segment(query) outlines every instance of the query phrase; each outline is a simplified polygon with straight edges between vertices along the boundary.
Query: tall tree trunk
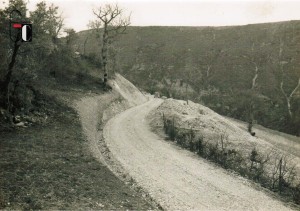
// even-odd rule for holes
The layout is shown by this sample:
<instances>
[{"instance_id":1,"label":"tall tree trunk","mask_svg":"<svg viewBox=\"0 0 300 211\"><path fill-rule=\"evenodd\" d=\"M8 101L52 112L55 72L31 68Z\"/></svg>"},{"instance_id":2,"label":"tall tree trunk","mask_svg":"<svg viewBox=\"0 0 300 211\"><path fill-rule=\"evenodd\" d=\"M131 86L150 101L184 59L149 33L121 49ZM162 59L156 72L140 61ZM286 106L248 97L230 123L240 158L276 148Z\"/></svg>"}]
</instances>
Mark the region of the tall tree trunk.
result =
<instances>
[{"instance_id":1,"label":"tall tree trunk","mask_svg":"<svg viewBox=\"0 0 300 211\"><path fill-rule=\"evenodd\" d=\"M258 75L258 67L255 63L255 74L252 80L252 88L250 89L254 89L256 86L256 82Z\"/></svg>"},{"instance_id":2,"label":"tall tree trunk","mask_svg":"<svg viewBox=\"0 0 300 211\"><path fill-rule=\"evenodd\" d=\"M210 76L210 70L212 65L207 65L207 69L206 74L207 78ZM208 80L209 79L207 79L207 80Z\"/></svg>"},{"instance_id":3,"label":"tall tree trunk","mask_svg":"<svg viewBox=\"0 0 300 211\"><path fill-rule=\"evenodd\" d=\"M108 77L107 68L106 70L107 62L107 57L108 41L109 41L108 37L107 24L105 24L103 30L104 30L103 35L102 52L102 69L104 73L103 82L104 82L103 86L105 90L106 89L107 77Z\"/></svg>"},{"instance_id":4,"label":"tall tree trunk","mask_svg":"<svg viewBox=\"0 0 300 211\"><path fill-rule=\"evenodd\" d=\"M186 83L186 101L188 106L188 90L187 92L188 88L188 83Z\"/></svg>"},{"instance_id":5,"label":"tall tree trunk","mask_svg":"<svg viewBox=\"0 0 300 211\"><path fill-rule=\"evenodd\" d=\"M107 51L108 39L107 32L104 32L103 39L102 54L102 68L105 74L106 72L107 74L106 64L107 66Z\"/></svg>"},{"instance_id":6,"label":"tall tree trunk","mask_svg":"<svg viewBox=\"0 0 300 211\"><path fill-rule=\"evenodd\" d=\"M7 74L6 75L3 82L1 82L1 95L2 95L4 100L9 99L8 98L9 96L8 90L9 92L9 85L11 81L12 76L13 68L15 64L18 51L19 47L20 47L20 43L17 41L15 41L14 44L13 52L11 60L8 66ZM4 104L5 107L9 107L8 106L9 101L7 100Z\"/></svg>"},{"instance_id":7,"label":"tall tree trunk","mask_svg":"<svg viewBox=\"0 0 300 211\"><path fill-rule=\"evenodd\" d=\"M293 116L291 109L291 100L293 96L297 90L300 86L300 79L299 77L298 82L296 86L289 96L286 93L283 88L283 81L281 81L280 87L281 91L283 94L285 98L287 103L287 107L288 113L290 118L294 117Z\"/></svg>"},{"instance_id":8,"label":"tall tree trunk","mask_svg":"<svg viewBox=\"0 0 300 211\"><path fill-rule=\"evenodd\" d=\"M173 97L171 93L174 81L173 83L172 79L170 79L171 83L168 89L168 94L169 96L167 97L172 98ZM176 85L176 80L175 83Z\"/></svg>"},{"instance_id":9,"label":"tall tree trunk","mask_svg":"<svg viewBox=\"0 0 300 211\"><path fill-rule=\"evenodd\" d=\"M92 22L92 26L98 29L102 26L103 26L102 44L101 54L102 53L101 69L103 70L104 74L104 88L106 88L106 84L108 76L107 67L108 47L116 36L125 32L126 28L130 23L130 16L127 18L123 18L122 15L122 9L119 8L117 4L115 5L114 5L107 4L102 7L100 7L97 11L93 11L93 12L97 17L99 20Z\"/></svg>"},{"instance_id":10,"label":"tall tree trunk","mask_svg":"<svg viewBox=\"0 0 300 211\"><path fill-rule=\"evenodd\" d=\"M279 192L281 193L282 192L283 184L283 178L282 165L283 167L282 160L282 156L279 162L279 178L278 182Z\"/></svg>"},{"instance_id":11,"label":"tall tree trunk","mask_svg":"<svg viewBox=\"0 0 300 211\"><path fill-rule=\"evenodd\" d=\"M293 115L292 114L290 100L292 99L288 96L287 96L282 87L284 85L281 85L281 89L285 97L287 105L287 110L290 118L292 118Z\"/></svg>"},{"instance_id":12,"label":"tall tree trunk","mask_svg":"<svg viewBox=\"0 0 300 211\"><path fill-rule=\"evenodd\" d=\"M290 117L292 118L292 114L291 107L290 98L288 98L290 97L286 98L287 103L287 107L288 111Z\"/></svg>"},{"instance_id":13,"label":"tall tree trunk","mask_svg":"<svg viewBox=\"0 0 300 211\"><path fill-rule=\"evenodd\" d=\"M89 37L87 36L84 42L83 51L83 55L86 56L86 45Z\"/></svg>"}]
</instances>

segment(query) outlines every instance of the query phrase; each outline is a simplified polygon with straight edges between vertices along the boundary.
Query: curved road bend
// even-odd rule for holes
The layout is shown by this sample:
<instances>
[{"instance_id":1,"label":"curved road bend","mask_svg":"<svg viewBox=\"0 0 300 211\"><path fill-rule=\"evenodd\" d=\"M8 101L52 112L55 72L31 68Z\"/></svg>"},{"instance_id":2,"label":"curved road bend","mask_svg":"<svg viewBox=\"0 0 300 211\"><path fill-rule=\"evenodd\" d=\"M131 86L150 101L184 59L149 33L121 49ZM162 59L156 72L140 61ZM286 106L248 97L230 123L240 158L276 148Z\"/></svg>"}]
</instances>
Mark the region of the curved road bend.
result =
<instances>
[{"instance_id":1,"label":"curved road bend","mask_svg":"<svg viewBox=\"0 0 300 211\"><path fill-rule=\"evenodd\" d=\"M153 99L148 102L138 106L129 109L109 120L104 129L104 134L105 140L113 155L136 181L165 209L170 210L186 210L190 209L205 210L274 210L282 211L290 209L278 201L267 195L263 192L250 187L247 181L243 179L228 173L223 169L213 165L190 152L181 149L163 140L157 135L151 132L145 118L149 112L159 106L163 101L160 99Z\"/></svg>"}]
</instances>

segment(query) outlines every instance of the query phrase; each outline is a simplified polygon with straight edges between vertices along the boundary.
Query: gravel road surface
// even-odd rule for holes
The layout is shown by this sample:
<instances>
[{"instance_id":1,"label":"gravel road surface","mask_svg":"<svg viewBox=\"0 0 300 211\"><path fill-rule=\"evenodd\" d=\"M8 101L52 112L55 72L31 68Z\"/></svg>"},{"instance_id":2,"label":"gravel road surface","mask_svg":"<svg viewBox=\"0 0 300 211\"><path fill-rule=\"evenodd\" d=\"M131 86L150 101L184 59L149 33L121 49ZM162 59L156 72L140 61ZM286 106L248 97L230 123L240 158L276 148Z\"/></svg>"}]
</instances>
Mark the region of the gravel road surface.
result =
<instances>
[{"instance_id":1,"label":"gravel road surface","mask_svg":"<svg viewBox=\"0 0 300 211\"><path fill-rule=\"evenodd\" d=\"M279 210L277 211L291 210L281 202L273 198L265 192L253 187L250 182L240 177L236 176L217 166L203 159L164 140L157 135L150 131L150 127L147 122L146 117L149 112L159 106L163 101L160 99L153 99L143 104L131 108L109 120L104 129L104 138L112 154L135 180L142 187L165 209L170 210L189 210L187 209L205 210Z\"/></svg>"}]
</instances>

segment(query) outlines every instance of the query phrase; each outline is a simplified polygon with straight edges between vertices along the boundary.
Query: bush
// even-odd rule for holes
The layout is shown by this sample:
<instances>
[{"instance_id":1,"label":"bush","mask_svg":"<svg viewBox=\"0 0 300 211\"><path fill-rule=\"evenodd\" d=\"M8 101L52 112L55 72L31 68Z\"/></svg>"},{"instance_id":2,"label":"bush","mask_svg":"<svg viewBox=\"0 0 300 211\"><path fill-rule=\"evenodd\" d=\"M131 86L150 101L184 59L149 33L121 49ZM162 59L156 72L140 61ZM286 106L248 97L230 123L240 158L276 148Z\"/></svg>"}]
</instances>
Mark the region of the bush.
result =
<instances>
[{"instance_id":1,"label":"bush","mask_svg":"<svg viewBox=\"0 0 300 211\"><path fill-rule=\"evenodd\" d=\"M258 152L256 149L257 148L253 148L251 152L249 157L250 163L249 173L248 175L254 180L258 182L262 182L263 177L266 177L267 173L265 171L265 165L270 159L269 155L268 155L265 157L264 158L261 154L260 156Z\"/></svg>"},{"instance_id":2,"label":"bush","mask_svg":"<svg viewBox=\"0 0 300 211\"><path fill-rule=\"evenodd\" d=\"M164 113L163 115L163 121L164 129L165 133L169 136L172 141L175 141L177 134L178 133L176 128L175 127L175 123L174 118L171 120L165 118Z\"/></svg>"},{"instance_id":3,"label":"bush","mask_svg":"<svg viewBox=\"0 0 300 211\"><path fill-rule=\"evenodd\" d=\"M85 74L81 72L77 72L76 75L77 81L78 83L82 83L84 81L85 75Z\"/></svg>"},{"instance_id":4,"label":"bush","mask_svg":"<svg viewBox=\"0 0 300 211\"><path fill-rule=\"evenodd\" d=\"M175 141L176 139L176 143L182 147L184 148L186 140L186 134L182 133L181 133L177 135Z\"/></svg>"},{"instance_id":5,"label":"bush","mask_svg":"<svg viewBox=\"0 0 300 211\"><path fill-rule=\"evenodd\" d=\"M196 148L198 155L203 156L204 156L204 149L205 147L203 141L204 143L203 139L203 136L202 136L200 137L199 137L196 143Z\"/></svg>"},{"instance_id":6,"label":"bush","mask_svg":"<svg viewBox=\"0 0 300 211\"><path fill-rule=\"evenodd\" d=\"M293 200L294 200L296 204L300 204L300 182L298 185L293 188Z\"/></svg>"},{"instance_id":7,"label":"bush","mask_svg":"<svg viewBox=\"0 0 300 211\"><path fill-rule=\"evenodd\" d=\"M195 142L194 144L195 135L194 131L191 129L193 128L191 128L187 135L188 147L190 151L194 152L195 150Z\"/></svg>"},{"instance_id":8,"label":"bush","mask_svg":"<svg viewBox=\"0 0 300 211\"><path fill-rule=\"evenodd\" d=\"M296 203L300 204L300 183L296 186L292 186L295 175L294 167L289 164L289 161L286 156L280 155L278 153L274 163L269 162L271 153L264 155L260 154L256 148L253 148L248 157L243 157L241 153L235 149L227 149L227 136L224 132L220 135L220 139L215 142L204 142L204 138L200 135L195 141L196 133L191 129L187 131L179 132L180 128L175 127L174 117L171 121L163 115L164 129L166 134L181 147L188 149L193 152L197 152L198 155L202 157L210 160L219 164L224 168L228 168L237 172L242 176L247 177L274 191L278 190L280 194L284 194L288 197L292 198ZM274 171L270 173L266 171L266 167L268 164Z\"/></svg>"}]
</instances>

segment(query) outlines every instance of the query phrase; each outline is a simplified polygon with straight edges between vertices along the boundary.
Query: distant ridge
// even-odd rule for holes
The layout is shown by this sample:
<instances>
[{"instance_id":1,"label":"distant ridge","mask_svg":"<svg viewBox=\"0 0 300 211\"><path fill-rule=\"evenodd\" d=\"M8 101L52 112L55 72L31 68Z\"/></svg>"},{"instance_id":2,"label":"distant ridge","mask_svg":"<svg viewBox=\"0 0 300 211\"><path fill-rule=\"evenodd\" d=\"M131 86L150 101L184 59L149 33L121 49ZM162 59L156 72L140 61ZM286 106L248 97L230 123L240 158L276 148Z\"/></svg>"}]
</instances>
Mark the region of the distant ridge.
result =
<instances>
[{"instance_id":1,"label":"distant ridge","mask_svg":"<svg viewBox=\"0 0 300 211\"><path fill-rule=\"evenodd\" d=\"M255 114L257 122L265 126L293 134L297 133L295 127L300 118L299 98L300 90L296 92L292 101L293 112L296 116L294 120L290 120L287 114L285 98L280 88L281 80L283 80L285 93L290 93L295 87L300 76L300 20L292 20L292 21L252 24L240 26L202 27L149 26L145 27L137 26L132 26L128 28L127 32L116 40L114 49L117 56L111 60L110 68L115 70L139 87L149 92L160 91L165 95L183 99L188 98L196 102L202 102L219 113L247 121L248 117L247 110L251 93L255 96L254 102L259 109ZM90 30L77 33L78 37L76 43L77 48L80 52L97 59L101 53L98 47L101 41ZM193 92L185 96L185 87L181 87L182 91L178 92L178 87L174 88L168 81L180 80L192 87ZM258 74L255 78L256 67ZM253 82L256 87L252 88Z\"/></svg>"}]
</instances>

